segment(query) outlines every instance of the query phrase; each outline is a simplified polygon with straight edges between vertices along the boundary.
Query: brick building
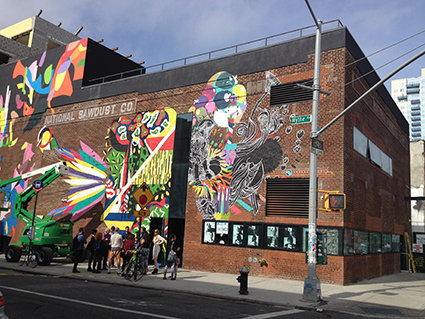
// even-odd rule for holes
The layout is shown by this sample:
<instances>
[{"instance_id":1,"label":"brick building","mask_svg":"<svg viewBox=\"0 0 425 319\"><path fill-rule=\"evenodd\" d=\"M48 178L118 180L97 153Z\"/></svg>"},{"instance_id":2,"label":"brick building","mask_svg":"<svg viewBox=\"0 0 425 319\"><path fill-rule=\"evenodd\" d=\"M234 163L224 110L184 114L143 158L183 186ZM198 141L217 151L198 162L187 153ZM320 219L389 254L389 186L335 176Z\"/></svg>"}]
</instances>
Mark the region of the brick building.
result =
<instances>
[{"instance_id":1,"label":"brick building","mask_svg":"<svg viewBox=\"0 0 425 319\"><path fill-rule=\"evenodd\" d=\"M253 276L268 276L303 280L307 273L305 236L308 223L308 185L311 124L306 121L296 122L295 117L310 115L312 91L300 89L295 83L311 84L313 76L315 36L307 35L283 42L174 68L151 72L87 38L50 51L0 67L0 100L3 119L0 176L2 180L65 159L71 168L69 177L55 183L56 187L40 192L36 213L60 220L74 220L76 229L80 227L103 229L112 225L138 227L132 212L138 209L133 193L143 183L148 184L155 198L148 207L151 215L141 221L148 229L160 228L162 233L175 233L182 248L182 267L215 272L236 273L245 263ZM325 146L324 156L318 157L318 186L320 190L339 191L346 194L346 210L318 211L318 227L328 238L328 260L326 265L318 265L318 275L322 282L342 284L399 272L401 267L400 240L405 231L410 232L410 207L403 200L410 192L408 124L385 88L381 87L327 130L321 138ZM346 27L339 26L323 33L321 61L321 88L332 94L320 97L318 125L324 126L379 79ZM23 225L10 211L2 217L2 234L18 242ZM13 193L28 185L23 182L8 189ZM318 208L323 204L319 194Z\"/></svg>"}]
</instances>

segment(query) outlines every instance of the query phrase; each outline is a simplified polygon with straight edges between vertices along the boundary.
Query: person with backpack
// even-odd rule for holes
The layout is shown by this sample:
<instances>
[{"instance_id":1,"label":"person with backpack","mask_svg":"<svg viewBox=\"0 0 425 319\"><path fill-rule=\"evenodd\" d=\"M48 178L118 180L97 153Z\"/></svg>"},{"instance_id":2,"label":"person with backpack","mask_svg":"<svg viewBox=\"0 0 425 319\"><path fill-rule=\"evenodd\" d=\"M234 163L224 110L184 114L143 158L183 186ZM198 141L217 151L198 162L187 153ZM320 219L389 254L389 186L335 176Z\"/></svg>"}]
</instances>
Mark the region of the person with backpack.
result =
<instances>
[{"instance_id":1,"label":"person with backpack","mask_svg":"<svg viewBox=\"0 0 425 319\"><path fill-rule=\"evenodd\" d=\"M73 249L75 250L74 259L73 273L81 273L77 269L78 264L83 254L84 250L84 246L87 242L84 236L84 228L80 226L78 235L76 236L76 240L73 241Z\"/></svg>"},{"instance_id":2,"label":"person with backpack","mask_svg":"<svg viewBox=\"0 0 425 319\"><path fill-rule=\"evenodd\" d=\"M104 247L102 238L103 234L98 232L95 237L94 247L94 258L93 269L93 273L101 273L102 267L102 260L104 253Z\"/></svg>"},{"instance_id":3,"label":"person with backpack","mask_svg":"<svg viewBox=\"0 0 425 319\"><path fill-rule=\"evenodd\" d=\"M88 263L88 267L87 271L93 271L93 270L95 267L94 257L95 251L95 237L97 233L97 229L93 229L90 236L90 240L86 248L89 252L90 250L90 255ZM92 262L93 264L93 269L92 266Z\"/></svg>"},{"instance_id":4,"label":"person with backpack","mask_svg":"<svg viewBox=\"0 0 425 319\"><path fill-rule=\"evenodd\" d=\"M164 275L163 279L166 280L167 278L167 273L168 267L171 267L171 280L176 280L177 273L177 269L176 267L178 266L177 262L178 258L177 253L180 252L180 247L177 247L176 240L176 235L174 234L170 234L168 238L169 238L166 249L166 265L164 269Z\"/></svg>"}]
</instances>

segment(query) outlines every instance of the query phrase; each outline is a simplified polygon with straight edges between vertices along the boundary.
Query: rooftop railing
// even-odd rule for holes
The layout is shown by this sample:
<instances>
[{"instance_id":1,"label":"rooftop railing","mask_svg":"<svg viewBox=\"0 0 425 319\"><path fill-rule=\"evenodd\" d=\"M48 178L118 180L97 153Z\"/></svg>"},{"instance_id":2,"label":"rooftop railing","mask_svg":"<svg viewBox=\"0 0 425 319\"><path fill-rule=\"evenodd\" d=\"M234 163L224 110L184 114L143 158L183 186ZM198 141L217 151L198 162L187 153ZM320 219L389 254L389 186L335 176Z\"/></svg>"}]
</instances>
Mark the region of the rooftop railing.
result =
<instances>
[{"instance_id":1,"label":"rooftop railing","mask_svg":"<svg viewBox=\"0 0 425 319\"><path fill-rule=\"evenodd\" d=\"M230 55L253 49L263 47L285 41L302 37L308 35L315 34L316 30L316 25L309 26L282 33L267 37L220 49L175 60L150 66L143 68L115 74L90 80L90 85L113 81L147 73L152 73L186 65L203 61ZM343 25L339 19L322 23L322 30L324 31L336 28L343 27Z\"/></svg>"}]
</instances>

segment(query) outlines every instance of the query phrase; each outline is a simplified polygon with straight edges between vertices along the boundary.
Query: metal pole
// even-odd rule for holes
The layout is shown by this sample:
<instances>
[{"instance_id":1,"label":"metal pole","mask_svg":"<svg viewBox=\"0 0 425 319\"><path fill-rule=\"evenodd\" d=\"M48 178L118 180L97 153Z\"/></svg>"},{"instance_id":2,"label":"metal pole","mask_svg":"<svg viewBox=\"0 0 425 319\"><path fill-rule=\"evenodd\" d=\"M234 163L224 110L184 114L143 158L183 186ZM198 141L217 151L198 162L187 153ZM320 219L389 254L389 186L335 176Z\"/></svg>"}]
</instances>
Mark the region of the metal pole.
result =
<instances>
[{"instance_id":1,"label":"metal pole","mask_svg":"<svg viewBox=\"0 0 425 319\"><path fill-rule=\"evenodd\" d=\"M36 209L38 194L37 190L36 193L34 207L33 216L31 226L31 235L29 239L29 251L33 250L32 249L32 239L35 235L35 229L34 225L35 223Z\"/></svg>"},{"instance_id":2,"label":"metal pole","mask_svg":"<svg viewBox=\"0 0 425 319\"><path fill-rule=\"evenodd\" d=\"M317 262L316 258L317 246L317 236L316 232L317 212L317 154L310 152L310 168L309 191L309 218L308 241L308 274L306 278L305 277L303 296L302 301L311 302L316 302L321 301L321 292L320 281L317 275ZM312 123L310 136L312 139L314 134L318 129L318 112L320 92L320 66L321 44L321 32L322 20L316 20L317 27L316 32L315 57L314 68L313 94L312 113ZM311 12L310 5L309 8Z\"/></svg>"}]
</instances>

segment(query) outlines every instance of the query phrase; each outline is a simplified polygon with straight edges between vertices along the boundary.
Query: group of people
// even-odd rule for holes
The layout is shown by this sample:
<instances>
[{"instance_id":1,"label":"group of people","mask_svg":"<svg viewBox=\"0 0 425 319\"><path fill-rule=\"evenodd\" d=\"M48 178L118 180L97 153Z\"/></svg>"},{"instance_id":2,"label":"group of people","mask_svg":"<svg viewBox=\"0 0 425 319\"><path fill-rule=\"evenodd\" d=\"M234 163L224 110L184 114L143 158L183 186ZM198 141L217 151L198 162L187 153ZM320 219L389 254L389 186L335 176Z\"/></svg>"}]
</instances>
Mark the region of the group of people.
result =
<instances>
[{"instance_id":1,"label":"group of people","mask_svg":"<svg viewBox=\"0 0 425 319\"><path fill-rule=\"evenodd\" d=\"M78 264L81 259L84 249L84 245L87 244L87 249L90 253L87 271L91 271L94 273L100 273L103 269L110 273L115 261L117 268L117 275L123 272L130 259L135 248L140 249L143 255L148 256L152 245L152 259L154 263L154 268L151 274L158 274L158 258L163 245L166 241L160 234L159 230L155 228L152 239L144 227L142 228L141 239L137 244L135 235L129 231L129 226L125 227L125 232L121 236L119 227L111 226L111 229L107 228L104 233L97 232L97 229L93 229L87 243L84 233L84 228L80 228L78 233L74 240L76 244L73 244L75 251L73 273L80 273L77 269ZM170 234L166 247L164 275L163 279L167 279L167 272L170 267L171 273L171 279L176 281L177 273L177 267L180 262L180 247L177 247L176 240L176 235ZM148 258L144 258L145 265L144 269L148 270ZM121 260L123 261L121 269Z\"/></svg>"}]
</instances>

